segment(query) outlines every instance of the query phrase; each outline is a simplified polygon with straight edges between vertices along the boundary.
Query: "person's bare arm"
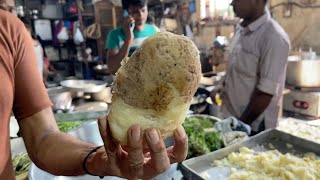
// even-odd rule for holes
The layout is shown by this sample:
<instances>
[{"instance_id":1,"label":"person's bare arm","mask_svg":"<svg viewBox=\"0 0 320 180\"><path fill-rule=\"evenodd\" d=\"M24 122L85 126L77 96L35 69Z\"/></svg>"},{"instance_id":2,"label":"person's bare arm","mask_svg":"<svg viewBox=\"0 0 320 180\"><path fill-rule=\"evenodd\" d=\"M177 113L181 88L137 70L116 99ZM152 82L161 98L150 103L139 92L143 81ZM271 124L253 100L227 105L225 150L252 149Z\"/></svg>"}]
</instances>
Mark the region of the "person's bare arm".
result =
<instances>
[{"instance_id":1,"label":"person's bare arm","mask_svg":"<svg viewBox=\"0 0 320 180\"><path fill-rule=\"evenodd\" d=\"M241 120L245 123L250 125L252 123L263 113L270 103L272 99L273 96L269 94L263 92L257 89L256 88L247 107L242 115L241 114L240 120Z\"/></svg>"},{"instance_id":2,"label":"person's bare arm","mask_svg":"<svg viewBox=\"0 0 320 180\"><path fill-rule=\"evenodd\" d=\"M43 68L43 73L42 78L43 76L43 82L46 87L47 85L47 79L48 73L48 69L46 65L44 65Z\"/></svg>"},{"instance_id":3,"label":"person's bare arm","mask_svg":"<svg viewBox=\"0 0 320 180\"><path fill-rule=\"evenodd\" d=\"M47 82L48 68L45 61L46 57L44 55L44 51L41 45L40 46L41 52L43 60L43 64L42 75L44 85L47 86Z\"/></svg>"},{"instance_id":4,"label":"person's bare arm","mask_svg":"<svg viewBox=\"0 0 320 180\"><path fill-rule=\"evenodd\" d=\"M115 74L117 71L121 66L121 62L124 58L128 56L130 49L130 47L134 39L134 36L133 31L131 28L131 23L134 22L134 19L130 16L124 19L123 29L126 37L126 39L124 42L124 43L120 49L111 49L113 48L108 49L107 54L107 64L112 73Z\"/></svg>"},{"instance_id":5,"label":"person's bare arm","mask_svg":"<svg viewBox=\"0 0 320 180\"><path fill-rule=\"evenodd\" d=\"M19 125L21 130L21 133L27 148L29 156L32 160L39 168L44 169L49 172L56 175L80 175L85 173L82 167L82 162L87 154L96 146L73 138L69 135L60 132L56 124L51 108L49 107L29 117L19 121Z\"/></svg>"},{"instance_id":6,"label":"person's bare arm","mask_svg":"<svg viewBox=\"0 0 320 180\"><path fill-rule=\"evenodd\" d=\"M132 42L132 40L126 40L120 50L114 49L108 49L107 54L107 64L112 73L115 74L117 71L121 66L121 62L124 58L128 56L130 50L130 46Z\"/></svg>"}]
</instances>

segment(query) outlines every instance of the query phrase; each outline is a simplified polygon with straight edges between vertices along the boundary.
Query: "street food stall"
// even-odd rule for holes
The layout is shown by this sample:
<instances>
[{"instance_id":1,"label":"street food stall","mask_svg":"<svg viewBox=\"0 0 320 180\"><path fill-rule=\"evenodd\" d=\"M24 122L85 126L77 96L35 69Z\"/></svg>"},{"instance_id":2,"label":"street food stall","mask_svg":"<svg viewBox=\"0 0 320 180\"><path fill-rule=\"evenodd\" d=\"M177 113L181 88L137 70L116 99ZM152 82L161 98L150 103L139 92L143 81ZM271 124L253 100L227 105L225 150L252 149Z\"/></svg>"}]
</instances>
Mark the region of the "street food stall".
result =
<instances>
[{"instance_id":1,"label":"street food stall","mask_svg":"<svg viewBox=\"0 0 320 180\"><path fill-rule=\"evenodd\" d=\"M245 18L236 13L235 1L207 0L154 0L144 1L148 10L143 12L131 12L122 5L122 1L112 0L41 0L15 0L16 14L25 25L30 28L32 37L42 49L41 56L44 65L40 68L41 77L45 86L59 130L85 142L98 146L103 145L97 122L99 117L107 115L113 119L113 128L123 132L135 122L143 127L143 132L149 127L157 127L161 133L171 134L164 141L166 148L171 148L175 143L172 127L176 128L181 124L188 137L188 152L184 161L171 164L165 172L159 174L152 179L194 180L257 179L320 179L320 55L320 40L318 34L319 5L318 1L298 0L292 2L280 0L266 1L259 21L254 24L246 24ZM29 158L19 125L12 112L10 122L10 143L13 166L17 180L97 180L101 178L87 174L80 176L56 176L41 169ZM253 135L255 120L261 121L259 127L266 124L264 114L267 108L273 112L274 124L272 128L265 127ZM260 107L264 102L253 102L261 94L270 100L252 123L246 119L255 107ZM273 22L273 26L260 34L256 34L268 24L263 21ZM141 23L141 18L133 17L148 12L146 22ZM267 73L280 75L276 83L271 75L261 78ZM289 55L284 64L281 54L288 50ZM106 176L100 179L117 180L122 178L114 176ZM121 139L113 132L112 139L121 144ZM0 12L6 9L0 0ZM237 97L244 103L234 102ZM229 109L222 109L226 103ZM124 23L129 19L128 27ZM150 43L142 48L145 42ZM126 32L123 27L131 30ZM266 63L263 58L270 60Z\"/></svg>"}]
</instances>

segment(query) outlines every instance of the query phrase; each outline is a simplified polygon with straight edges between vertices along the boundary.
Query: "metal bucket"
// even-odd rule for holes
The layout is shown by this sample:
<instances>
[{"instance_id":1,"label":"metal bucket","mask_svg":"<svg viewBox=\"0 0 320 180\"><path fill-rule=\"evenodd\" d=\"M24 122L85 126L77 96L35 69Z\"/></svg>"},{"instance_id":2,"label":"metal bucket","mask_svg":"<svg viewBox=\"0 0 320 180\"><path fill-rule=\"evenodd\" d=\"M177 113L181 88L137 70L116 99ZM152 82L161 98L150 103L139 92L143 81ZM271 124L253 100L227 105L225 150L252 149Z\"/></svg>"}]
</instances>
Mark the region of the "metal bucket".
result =
<instances>
[{"instance_id":1,"label":"metal bucket","mask_svg":"<svg viewBox=\"0 0 320 180\"><path fill-rule=\"evenodd\" d=\"M286 83L293 86L298 87L320 87L320 58L316 60L299 60L291 58L290 60L289 58L288 65L286 75Z\"/></svg>"},{"instance_id":2,"label":"metal bucket","mask_svg":"<svg viewBox=\"0 0 320 180\"><path fill-rule=\"evenodd\" d=\"M71 108L72 102L72 98L71 93L68 89L61 87L53 87L55 88L50 88L48 89L48 93L49 97L53 104L52 109L53 107L53 111L59 111L57 110L67 111Z\"/></svg>"}]
</instances>

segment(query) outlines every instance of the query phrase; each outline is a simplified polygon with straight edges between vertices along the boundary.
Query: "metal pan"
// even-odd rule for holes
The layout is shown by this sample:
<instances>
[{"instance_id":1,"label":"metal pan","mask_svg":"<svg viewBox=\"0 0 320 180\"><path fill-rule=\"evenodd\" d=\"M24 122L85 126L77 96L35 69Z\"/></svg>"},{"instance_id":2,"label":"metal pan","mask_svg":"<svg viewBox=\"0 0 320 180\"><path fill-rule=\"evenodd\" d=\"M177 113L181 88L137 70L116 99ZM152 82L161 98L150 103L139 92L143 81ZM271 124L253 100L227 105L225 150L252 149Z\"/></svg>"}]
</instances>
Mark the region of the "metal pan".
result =
<instances>
[{"instance_id":1,"label":"metal pan","mask_svg":"<svg viewBox=\"0 0 320 180\"><path fill-rule=\"evenodd\" d=\"M236 152L242 147L246 147L251 148L257 151L262 151L258 149L254 149L256 147L259 145L263 145L266 150L270 148L269 144L271 143L276 149L283 153L288 153L299 154L303 153L312 152L319 156L320 154L320 145L285 133L274 129L270 129L251 138L245 141L238 143L232 145L205 155L187 160L182 163L181 171L185 178L191 180L203 180L201 174L205 172L209 174L210 178L208 179L221 180L227 179L230 174L230 169L226 168L216 167L212 166L213 161L222 159L228 156L232 152ZM293 148L289 148L292 147L286 145L291 143Z\"/></svg>"},{"instance_id":2,"label":"metal pan","mask_svg":"<svg viewBox=\"0 0 320 180\"><path fill-rule=\"evenodd\" d=\"M107 85L107 83L103 81L91 80L65 80L60 82L61 86L62 86L69 89L70 91L77 92L95 93L100 91L104 89Z\"/></svg>"}]
</instances>

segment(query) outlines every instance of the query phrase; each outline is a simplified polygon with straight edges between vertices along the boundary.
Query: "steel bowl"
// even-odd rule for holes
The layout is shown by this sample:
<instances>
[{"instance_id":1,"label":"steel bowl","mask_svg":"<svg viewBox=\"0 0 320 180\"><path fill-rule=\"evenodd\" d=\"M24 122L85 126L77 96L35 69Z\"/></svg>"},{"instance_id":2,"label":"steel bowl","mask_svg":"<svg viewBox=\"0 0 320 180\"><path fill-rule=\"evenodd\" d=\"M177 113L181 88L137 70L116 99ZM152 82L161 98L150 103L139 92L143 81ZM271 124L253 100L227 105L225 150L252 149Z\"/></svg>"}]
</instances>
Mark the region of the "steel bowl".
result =
<instances>
[{"instance_id":1,"label":"steel bowl","mask_svg":"<svg viewBox=\"0 0 320 180\"><path fill-rule=\"evenodd\" d=\"M72 99L71 92L67 89L63 87L60 86L60 87L49 88L47 91L50 99L52 101L53 105L52 107L53 111L59 111L57 110L68 111L71 107L72 103Z\"/></svg>"},{"instance_id":2,"label":"steel bowl","mask_svg":"<svg viewBox=\"0 0 320 180\"><path fill-rule=\"evenodd\" d=\"M103 81L91 80L65 80L60 82L61 86L62 86L68 89L73 92L79 92L94 93L98 92L104 89L107 85L107 83Z\"/></svg>"}]
</instances>

